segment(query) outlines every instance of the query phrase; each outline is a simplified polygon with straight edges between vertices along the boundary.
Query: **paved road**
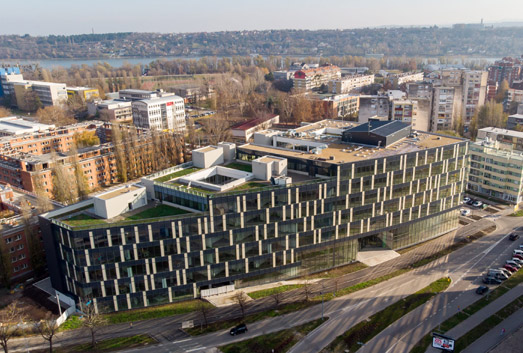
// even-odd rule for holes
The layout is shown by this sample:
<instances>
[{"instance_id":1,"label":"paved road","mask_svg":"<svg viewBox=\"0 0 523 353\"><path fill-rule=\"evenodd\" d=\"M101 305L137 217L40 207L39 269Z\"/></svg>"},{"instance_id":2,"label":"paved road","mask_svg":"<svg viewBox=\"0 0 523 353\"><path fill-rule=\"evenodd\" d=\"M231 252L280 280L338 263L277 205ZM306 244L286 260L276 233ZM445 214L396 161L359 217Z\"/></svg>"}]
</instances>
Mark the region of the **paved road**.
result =
<instances>
[{"instance_id":1,"label":"paved road","mask_svg":"<svg viewBox=\"0 0 523 353\"><path fill-rule=\"evenodd\" d=\"M464 308L480 298L474 291L481 281L481 274L491 267L498 267L510 256L512 249L519 245L509 241L506 236L515 226L523 224L523 220L511 218L502 218L497 221L498 229L488 237L490 243L495 240L494 244L484 250L477 249L473 246L466 246L468 254L461 258L469 260L456 270L450 270L449 274L454 281L446 292L439 295L424 305L419 307L392 324L361 348L358 352L384 352L388 353L397 352L407 352L426 334L439 324L459 311L459 308Z\"/></svg>"},{"instance_id":2,"label":"paved road","mask_svg":"<svg viewBox=\"0 0 523 353\"><path fill-rule=\"evenodd\" d=\"M491 349L486 352L491 353L521 353L521 337L523 337L523 323L521 323L519 328L515 329L514 331L510 332L508 326L504 327L507 331L505 336L502 341L493 347L489 348ZM523 313L519 310L518 314L520 318L523 317ZM502 323L508 324L507 319ZM493 334L496 331L492 330Z\"/></svg>"},{"instance_id":3,"label":"paved road","mask_svg":"<svg viewBox=\"0 0 523 353\"><path fill-rule=\"evenodd\" d=\"M492 222L484 219L461 228L459 232L446 235L424 244L397 258L380 265L340 277L337 284L332 280L325 280L319 285L312 287L316 295L320 290L333 291L336 285L340 288L352 285L390 273L394 271L440 250L461 239L493 224ZM188 337L179 330L182 321L189 320L195 320L197 324L201 316L197 313L153 320L146 320L134 323L132 332L127 324L113 325L106 328L96 338L101 339L125 336L140 333L150 334L162 343L181 341L185 347ZM281 328L294 326L301 322L306 322L313 318L320 317L321 307L307 308L306 320L300 312L296 315L301 321L294 318L288 320L284 319L281 325L267 324L272 332ZM57 345L68 345L89 341L89 334L84 330L75 330L77 331L61 333L57 338ZM212 311L210 321L223 320L224 317L231 318L238 317L240 313L235 306L223 308L219 308ZM11 344L12 350L24 351L27 345L32 347L45 346L40 338L36 337L24 340L13 340ZM274 304L271 297L254 301L247 309L247 313L254 313L271 308ZM284 302L292 302L304 295L300 291L288 292L284 298ZM354 304L360 307L366 304L366 302ZM385 301L384 308L391 299ZM343 303L339 306L347 306L347 303ZM261 324L262 329L265 324ZM255 331L259 333L264 331Z\"/></svg>"}]
</instances>

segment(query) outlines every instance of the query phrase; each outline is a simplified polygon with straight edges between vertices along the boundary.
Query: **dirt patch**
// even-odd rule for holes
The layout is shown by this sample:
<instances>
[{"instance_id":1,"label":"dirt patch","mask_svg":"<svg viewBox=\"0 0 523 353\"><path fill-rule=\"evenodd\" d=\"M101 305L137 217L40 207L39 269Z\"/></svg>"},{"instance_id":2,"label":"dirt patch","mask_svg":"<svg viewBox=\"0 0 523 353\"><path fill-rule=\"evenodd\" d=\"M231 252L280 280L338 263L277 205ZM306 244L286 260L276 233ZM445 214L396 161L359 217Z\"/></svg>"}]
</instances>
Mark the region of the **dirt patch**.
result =
<instances>
[{"instance_id":1,"label":"dirt patch","mask_svg":"<svg viewBox=\"0 0 523 353\"><path fill-rule=\"evenodd\" d=\"M469 217L477 221L482 219L483 217L476 215L470 215Z\"/></svg>"},{"instance_id":2,"label":"dirt patch","mask_svg":"<svg viewBox=\"0 0 523 353\"><path fill-rule=\"evenodd\" d=\"M22 291L18 291L11 293L4 293L0 298L0 312L6 309L6 306L17 300L18 305L22 311L25 321L38 321L46 318L47 315L52 313L44 307L34 301L30 298L23 295Z\"/></svg>"},{"instance_id":3,"label":"dirt patch","mask_svg":"<svg viewBox=\"0 0 523 353\"><path fill-rule=\"evenodd\" d=\"M501 210L491 207L489 207L483 210L493 214L496 213L497 213Z\"/></svg>"}]
</instances>

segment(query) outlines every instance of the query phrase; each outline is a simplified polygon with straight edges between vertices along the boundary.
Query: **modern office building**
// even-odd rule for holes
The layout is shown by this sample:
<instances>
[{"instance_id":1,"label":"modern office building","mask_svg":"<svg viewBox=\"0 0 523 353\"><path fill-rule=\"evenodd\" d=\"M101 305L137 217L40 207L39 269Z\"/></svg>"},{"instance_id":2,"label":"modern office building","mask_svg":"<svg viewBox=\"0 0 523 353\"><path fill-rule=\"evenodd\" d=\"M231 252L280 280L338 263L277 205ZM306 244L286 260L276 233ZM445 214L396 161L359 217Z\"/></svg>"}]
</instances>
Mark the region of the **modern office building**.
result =
<instances>
[{"instance_id":1,"label":"modern office building","mask_svg":"<svg viewBox=\"0 0 523 353\"><path fill-rule=\"evenodd\" d=\"M507 120L507 129L516 130L516 129L519 125L520 127L523 126L523 114L519 113L518 114L514 114L509 116ZM522 106L523 108L523 105L519 105Z\"/></svg>"},{"instance_id":2,"label":"modern office building","mask_svg":"<svg viewBox=\"0 0 523 353\"><path fill-rule=\"evenodd\" d=\"M11 104L22 110L29 111L33 110L38 107L34 105L36 103L29 98L29 93L34 93L36 98L38 98L39 102L42 106L51 106L62 105L66 103L68 98L66 87L66 85L62 83L58 83L38 81L28 81L25 80L21 81L17 81L9 82L8 84L10 92L14 92L14 99L11 100ZM10 98L13 98L12 93Z\"/></svg>"},{"instance_id":3,"label":"modern office building","mask_svg":"<svg viewBox=\"0 0 523 353\"><path fill-rule=\"evenodd\" d=\"M3 98L5 96L9 96L15 93L11 91L13 86L8 83L16 81L23 81L23 76L20 71L20 67L8 67L6 68L0 68L0 98Z\"/></svg>"},{"instance_id":4,"label":"modern office building","mask_svg":"<svg viewBox=\"0 0 523 353\"><path fill-rule=\"evenodd\" d=\"M148 129L169 130L179 132L185 132L186 127L184 99L178 96L172 95L164 97L139 100L135 100L132 102L133 122L135 126Z\"/></svg>"},{"instance_id":5,"label":"modern office building","mask_svg":"<svg viewBox=\"0 0 523 353\"><path fill-rule=\"evenodd\" d=\"M350 122L325 120L286 131L264 131L255 133L254 143L237 146L227 142L194 150L192 162L157 173L143 179L140 185L108 194L41 215L40 219L53 288L85 301L90 299L98 311L118 311L168 303L201 296L201 290L229 285L241 287L301 276L354 262L359 251L370 249L400 249L439 236L457 228L460 203L466 182L468 141L461 139L424 133L412 137L409 125L396 121L358 125ZM136 205L141 202L144 187L147 195L149 216L154 213L150 208L161 203L163 208L171 207L171 216L147 218ZM115 218L109 218L95 206L96 202L107 205L113 202L122 213Z\"/></svg>"},{"instance_id":6,"label":"modern office building","mask_svg":"<svg viewBox=\"0 0 523 353\"><path fill-rule=\"evenodd\" d=\"M81 87L66 87L67 93L69 99L75 99L77 96L79 100L80 100L85 103L86 102L92 101L100 98L99 91L97 88Z\"/></svg>"},{"instance_id":7,"label":"modern office building","mask_svg":"<svg viewBox=\"0 0 523 353\"><path fill-rule=\"evenodd\" d=\"M471 156L469 181L468 186L469 190L515 204L517 204L523 201L523 132L489 127L485 128L479 130L476 142L470 144L470 152Z\"/></svg>"}]
</instances>

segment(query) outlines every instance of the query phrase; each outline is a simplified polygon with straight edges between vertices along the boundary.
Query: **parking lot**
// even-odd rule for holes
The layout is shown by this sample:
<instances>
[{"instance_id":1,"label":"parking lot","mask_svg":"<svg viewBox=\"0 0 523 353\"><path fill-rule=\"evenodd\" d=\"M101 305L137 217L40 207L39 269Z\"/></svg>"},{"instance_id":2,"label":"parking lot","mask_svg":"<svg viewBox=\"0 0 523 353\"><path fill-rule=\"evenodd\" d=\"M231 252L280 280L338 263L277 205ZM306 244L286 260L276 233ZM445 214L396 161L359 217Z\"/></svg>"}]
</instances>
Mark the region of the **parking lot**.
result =
<instances>
[{"instance_id":1,"label":"parking lot","mask_svg":"<svg viewBox=\"0 0 523 353\"><path fill-rule=\"evenodd\" d=\"M501 216L498 213L508 208L510 206L503 205L490 201L480 198L474 196L466 195L464 199L460 208L461 215L462 219L465 219L469 221L475 221L479 220L483 218L487 218L495 221L495 220ZM482 205L478 207L472 205L473 202L463 202L467 197L473 201L481 201Z\"/></svg>"}]
</instances>

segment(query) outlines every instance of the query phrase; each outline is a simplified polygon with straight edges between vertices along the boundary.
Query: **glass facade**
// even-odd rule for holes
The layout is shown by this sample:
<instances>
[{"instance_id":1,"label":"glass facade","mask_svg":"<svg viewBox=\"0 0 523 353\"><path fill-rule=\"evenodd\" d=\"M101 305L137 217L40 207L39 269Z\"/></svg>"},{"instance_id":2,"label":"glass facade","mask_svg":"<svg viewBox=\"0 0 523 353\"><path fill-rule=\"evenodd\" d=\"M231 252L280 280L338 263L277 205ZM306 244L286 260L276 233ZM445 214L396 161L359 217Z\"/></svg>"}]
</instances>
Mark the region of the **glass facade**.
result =
<instances>
[{"instance_id":1,"label":"glass facade","mask_svg":"<svg viewBox=\"0 0 523 353\"><path fill-rule=\"evenodd\" d=\"M50 237L54 243L57 256L53 259L56 272L52 277L53 283L60 281L65 291L82 298L93 298L99 311L117 311L162 304L199 296L199 290L233 283L238 287L290 278L321 271L353 262L359 250L371 247L400 249L445 233L457 227L459 205L465 185L468 142L461 142L437 148L344 164L314 163L306 162L311 175L322 175L329 178L298 185L203 196L188 194L155 182L155 198L206 212L156 221L146 220L129 225L81 228L71 228L58 221L47 220ZM248 152L240 149L237 154L240 159L250 159ZM305 162L289 160L289 165L300 167Z\"/></svg>"}]
</instances>

